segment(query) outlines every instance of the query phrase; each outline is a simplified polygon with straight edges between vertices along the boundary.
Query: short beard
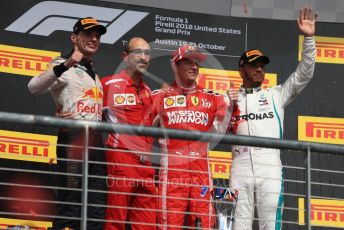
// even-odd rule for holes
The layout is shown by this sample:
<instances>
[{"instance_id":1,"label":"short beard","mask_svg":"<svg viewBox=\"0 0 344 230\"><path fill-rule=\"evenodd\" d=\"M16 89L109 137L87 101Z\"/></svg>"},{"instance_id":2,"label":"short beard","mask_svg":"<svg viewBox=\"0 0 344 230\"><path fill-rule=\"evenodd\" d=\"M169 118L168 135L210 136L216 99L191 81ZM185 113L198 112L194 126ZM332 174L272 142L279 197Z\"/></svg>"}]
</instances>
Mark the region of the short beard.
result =
<instances>
[{"instance_id":1,"label":"short beard","mask_svg":"<svg viewBox=\"0 0 344 230\"><path fill-rule=\"evenodd\" d=\"M261 86L263 82L257 82L259 83L255 82L254 82L250 80L250 82L249 82L252 87L249 88L253 88L260 87ZM245 74L245 75L246 80L248 78L246 76L248 76L248 74L244 68L243 70Z\"/></svg>"}]
</instances>

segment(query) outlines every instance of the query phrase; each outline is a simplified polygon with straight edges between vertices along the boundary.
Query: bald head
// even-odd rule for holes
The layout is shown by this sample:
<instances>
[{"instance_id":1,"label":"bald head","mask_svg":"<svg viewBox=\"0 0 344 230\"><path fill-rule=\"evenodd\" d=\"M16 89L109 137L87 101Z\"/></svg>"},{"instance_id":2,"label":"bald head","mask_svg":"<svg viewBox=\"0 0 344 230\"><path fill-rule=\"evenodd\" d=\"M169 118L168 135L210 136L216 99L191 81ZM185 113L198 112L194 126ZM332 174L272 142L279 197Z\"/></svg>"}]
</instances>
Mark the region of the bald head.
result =
<instances>
[{"instance_id":1,"label":"bald head","mask_svg":"<svg viewBox=\"0 0 344 230\"><path fill-rule=\"evenodd\" d=\"M134 37L129 40L124 48L124 52L129 52L139 46L143 46L142 45L149 48L150 50L150 46L148 42L144 39L140 37Z\"/></svg>"}]
</instances>

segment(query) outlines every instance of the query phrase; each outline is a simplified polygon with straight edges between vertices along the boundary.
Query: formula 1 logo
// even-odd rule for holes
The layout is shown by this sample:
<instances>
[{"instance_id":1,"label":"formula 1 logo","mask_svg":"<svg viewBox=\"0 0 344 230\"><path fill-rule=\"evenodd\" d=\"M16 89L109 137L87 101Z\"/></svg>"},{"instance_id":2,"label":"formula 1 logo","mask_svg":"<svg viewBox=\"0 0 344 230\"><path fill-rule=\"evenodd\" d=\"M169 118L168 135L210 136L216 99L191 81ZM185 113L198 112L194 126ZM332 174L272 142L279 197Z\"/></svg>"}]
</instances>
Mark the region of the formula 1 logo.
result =
<instances>
[{"instance_id":1,"label":"formula 1 logo","mask_svg":"<svg viewBox=\"0 0 344 230\"><path fill-rule=\"evenodd\" d=\"M136 25L150 13L145 12L117 9L87 5L54 1L45 1L37 4L30 9L5 29L5 30L9 31L39 35L44 36L48 36L56 30L71 31L74 25L79 18L87 17L91 16L96 18L103 25L107 28L107 33L101 37L101 43L113 44Z\"/></svg>"}]
</instances>

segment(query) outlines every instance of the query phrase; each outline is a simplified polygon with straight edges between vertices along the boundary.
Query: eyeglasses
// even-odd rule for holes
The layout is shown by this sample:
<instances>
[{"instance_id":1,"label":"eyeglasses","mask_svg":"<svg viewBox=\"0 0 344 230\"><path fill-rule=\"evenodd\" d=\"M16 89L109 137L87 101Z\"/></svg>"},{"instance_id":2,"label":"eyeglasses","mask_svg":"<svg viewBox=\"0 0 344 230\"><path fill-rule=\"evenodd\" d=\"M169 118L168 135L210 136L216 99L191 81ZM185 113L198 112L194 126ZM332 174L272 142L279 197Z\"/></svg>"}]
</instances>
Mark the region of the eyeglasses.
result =
<instances>
[{"instance_id":1,"label":"eyeglasses","mask_svg":"<svg viewBox=\"0 0 344 230\"><path fill-rule=\"evenodd\" d=\"M146 56L151 56L151 50L145 49L147 50L139 49L135 49L131 50L127 52L128 54L132 53L134 55L140 55L144 54Z\"/></svg>"}]
</instances>

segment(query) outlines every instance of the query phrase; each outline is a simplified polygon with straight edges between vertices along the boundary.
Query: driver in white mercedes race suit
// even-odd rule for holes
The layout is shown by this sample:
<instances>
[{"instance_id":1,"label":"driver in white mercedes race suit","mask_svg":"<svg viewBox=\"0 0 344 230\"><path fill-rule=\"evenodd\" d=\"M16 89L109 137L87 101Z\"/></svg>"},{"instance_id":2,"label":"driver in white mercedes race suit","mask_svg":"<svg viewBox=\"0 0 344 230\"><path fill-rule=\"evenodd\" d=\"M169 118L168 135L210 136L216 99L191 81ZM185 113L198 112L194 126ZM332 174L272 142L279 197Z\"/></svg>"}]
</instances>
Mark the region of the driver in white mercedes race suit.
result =
<instances>
[{"instance_id":1,"label":"driver in white mercedes race suit","mask_svg":"<svg viewBox=\"0 0 344 230\"><path fill-rule=\"evenodd\" d=\"M232 121L232 133L242 135L276 138L282 138L283 128L284 109L290 102L298 96L312 78L314 70L316 50L314 37L315 29L315 17L312 9L305 7L300 10L300 14L297 22L300 32L304 35L302 59L296 69L283 84L271 88L265 89L261 88L265 75L265 65L269 63L270 59L257 49L247 51L242 55L239 61L239 71L243 80L243 84L238 91L237 97L229 95L232 99L237 99L237 105L234 105ZM282 166L280 159L280 151L276 149L270 149L258 147L238 146L233 146L233 161L231 171L231 176L230 189L239 191L239 195L234 218L234 230L239 230L252 229L252 224L254 216L254 210L256 205L259 221L259 229L263 230L281 229L282 223L283 191Z\"/></svg>"}]
</instances>

